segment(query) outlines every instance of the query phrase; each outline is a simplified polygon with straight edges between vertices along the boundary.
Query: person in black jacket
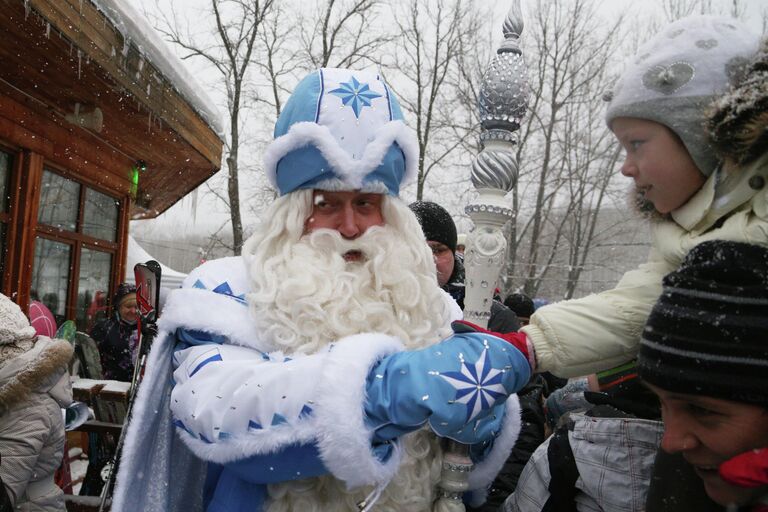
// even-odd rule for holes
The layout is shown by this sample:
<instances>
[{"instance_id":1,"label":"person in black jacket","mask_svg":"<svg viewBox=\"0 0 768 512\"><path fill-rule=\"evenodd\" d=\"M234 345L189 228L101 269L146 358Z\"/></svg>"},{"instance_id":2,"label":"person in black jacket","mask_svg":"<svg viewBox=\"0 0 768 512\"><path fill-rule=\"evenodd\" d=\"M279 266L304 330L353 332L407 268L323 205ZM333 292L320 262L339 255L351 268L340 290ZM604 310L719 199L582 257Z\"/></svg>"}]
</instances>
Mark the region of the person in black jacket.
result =
<instances>
[{"instance_id":1,"label":"person in black jacket","mask_svg":"<svg viewBox=\"0 0 768 512\"><path fill-rule=\"evenodd\" d=\"M97 323L92 330L91 335L99 349L104 379L124 381L131 381L133 374L137 338L137 325L138 315L135 286L123 282L118 287L112 301L113 312L109 317Z\"/></svg>"}]
</instances>

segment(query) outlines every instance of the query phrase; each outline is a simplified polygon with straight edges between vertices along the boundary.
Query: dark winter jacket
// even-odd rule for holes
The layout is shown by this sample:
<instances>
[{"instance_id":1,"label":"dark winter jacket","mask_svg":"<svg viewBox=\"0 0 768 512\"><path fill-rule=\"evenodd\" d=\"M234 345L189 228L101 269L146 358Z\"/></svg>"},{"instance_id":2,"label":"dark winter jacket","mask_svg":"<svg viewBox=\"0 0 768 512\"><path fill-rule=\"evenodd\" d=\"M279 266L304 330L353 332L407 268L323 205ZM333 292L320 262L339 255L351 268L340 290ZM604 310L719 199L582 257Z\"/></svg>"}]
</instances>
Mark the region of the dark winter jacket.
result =
<instances>
[{"instance_id":1,"label":"dark winter jacket","mask_svg":"<svg viewBox=\"0 0 768 512\"><path fill-rule=\"evenodd\" d=\"M91 334L99 349L104 379L123 381L131 381L134 369L134 363L133 354L137 340L137 326L133 324L128 324L119 320L117 314L113 313L111 317L103 320L95 325Z\"/></svg>"},{"instance_id":2,"label":"dark winter jacket","mask_svg":"<svg viewBox=\"0 0 768 512\"><path fill-rule=\"evenodd\" d=\"M683 459L681 454L668 454L659 449L654 464L646 505L646 510L657 512L670 512L687 510L701 512L724 512L725 508L709 499L705 490L701 478L695 474L693 468Z\"/></svg>"}]
</instances>

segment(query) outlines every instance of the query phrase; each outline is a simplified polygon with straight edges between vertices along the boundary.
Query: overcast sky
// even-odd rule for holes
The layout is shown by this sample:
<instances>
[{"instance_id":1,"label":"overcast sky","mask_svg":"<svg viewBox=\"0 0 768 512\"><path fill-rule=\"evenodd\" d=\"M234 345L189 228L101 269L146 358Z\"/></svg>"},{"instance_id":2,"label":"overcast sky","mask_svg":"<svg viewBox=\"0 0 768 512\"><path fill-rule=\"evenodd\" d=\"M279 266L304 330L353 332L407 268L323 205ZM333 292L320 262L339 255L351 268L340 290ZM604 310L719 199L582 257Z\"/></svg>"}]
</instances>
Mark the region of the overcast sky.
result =
<instances>
[{"instance_id":1,"label":"overcast sky","mask_svg":"<svg viewBox=\"0 0 768 512\"><path fill-rule=\"evenodd\" d=\"M227 216L219 207L219 212L212 211L203 196L204 186L183 200L157 219L132 222L131 230L139 236L156 239L158 233L189 231L211 233L226 220ZM664 19L661 3L668 0L645 0L641 2L634 0L604 0L598 3L601 13L609 19L624 12L630 19L637 18L639 26L646 26L649 17L655 17L660 21ZM208 10L209 0L130 0L138 10L156 14L161 9L167 9L172 4L179 13L193 20L199 18L201 10ZM764 0L740 0L747 12L744 20L757 32L761 32L768 8L768 3ZM221 93L206 86L202 62L194 60L186 60L181 64L188 68L192 75L201 78L201 86L207 89L208 94L220 105L225 105L225 98L221 98ZM494 16L497 27L494 31L494 37L497 43L502 39L501 26L511 3L506 0L494 2ZM703 0L720 12L728 12L733 0ZM522 0L523 12L536 6L536 0ZM243 209L245 223L253 222ZM193 216L193 208L195 204L201 205L197 210L197 215ZM172 50L178 53L178 47ZM288 0L276 0L282 2Z\"/></svg>"}]
</instances>

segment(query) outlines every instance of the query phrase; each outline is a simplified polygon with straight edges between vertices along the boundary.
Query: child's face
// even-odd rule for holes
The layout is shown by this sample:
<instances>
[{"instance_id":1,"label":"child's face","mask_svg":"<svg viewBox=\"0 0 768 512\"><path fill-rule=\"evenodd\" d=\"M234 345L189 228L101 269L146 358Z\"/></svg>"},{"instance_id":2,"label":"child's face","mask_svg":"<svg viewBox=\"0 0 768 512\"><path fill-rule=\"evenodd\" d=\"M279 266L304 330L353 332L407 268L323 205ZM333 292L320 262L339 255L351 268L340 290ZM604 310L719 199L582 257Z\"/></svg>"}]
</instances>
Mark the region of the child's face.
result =
<instances>
[{"instance_id":1,"label":"child's face","mask_svg":"<svg viewBox=\"0 0 768 512\"><path fill-rule=\"evenodd\" d=\"M633 179L639 195L652 204L657 211L664 214L674 211L683 205L699 190L706 180L705 176L701 173L679 138L667 127L659 123L638 118L618 117L612 121L611 128L626 152L625 162L621 168L622 174Z\"/></svg>"}]
</instances>

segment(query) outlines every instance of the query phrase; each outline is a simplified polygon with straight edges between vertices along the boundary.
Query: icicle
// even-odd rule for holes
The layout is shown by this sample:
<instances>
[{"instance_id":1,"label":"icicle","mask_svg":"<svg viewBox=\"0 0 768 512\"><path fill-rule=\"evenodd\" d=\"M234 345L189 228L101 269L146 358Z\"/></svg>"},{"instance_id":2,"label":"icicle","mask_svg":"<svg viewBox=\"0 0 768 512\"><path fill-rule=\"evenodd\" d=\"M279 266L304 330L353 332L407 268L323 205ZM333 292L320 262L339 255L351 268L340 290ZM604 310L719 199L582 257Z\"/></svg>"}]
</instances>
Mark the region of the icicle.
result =
<instances>
[{"instance_id":1,"label":"icicle","mask_svg":"<svg viewBox=\"0 0 768 512\"><path fill-rule=\"evenodd\" d=\"M130 46L130 38L126 37L124 37L123 47L122 51L122 55L123 57L127 57Z\"/></svg>"},{"instance_id":2,"label":"icicle","mask_svg":"<svg viewBox=\"0 0 768 512\"><path fill-rule=\"evenodd\" d=\"M46 22L46 26L45 35L46 39L49 39L50 37L50 32L51 26L49 22Z\"/></svg>"},{"instance_id":3,"label":"icicle","mask_svg":"<svg viewBox=\"0 0 768 512\"><path fill-rule=\"evenodd\" d=\"M148 132L151 132L152 118L152 113L151 109L148 113Z\"/></svg>"},{"instance_id":4,"label":"icicle","mask_svg":"<svg viewBox=\"0 0 768 512\"><path fill-rule=\"evenodd\" d=\"M144 61L141 57L138 63L137 70L135 73L134 78L135 82L139 82L141 77L141 72L144 66Z\"/></svg>"},{"instance_id":5,"label":"icicle","mask_svg":"<svg viewBox=\"0 0 768 512\"><path fill-rule=\"evenodd\" d=\"M81 77L82 59L82 52L79 48L77 51L78 65L78 79L82 78Z\"/></svg>"},{"instance_id":6,"label":"icicle","mask_svg":"<svg viewBox=\"0 0 768 512\"><path fill-rule=\"evenodd\" d=\"M195 223L197 218L198 206L198 199L199 189L202 187L197 187L193 192L191 200L191 210L193 223Z\"/></svg>"},{"instance_id":7,"label":"icicle","mask_svg":"<svg viewBox=\"0 0 768 512\"><path fill-rule=\"evenodd\" d=\"M146 94L149 98L150 95L151 89L151 83L148 82L147 85L146 90Z\"/></svg>"},{"instance_id":8,"label":"icicle","mask_svg":"<svg viewBox=\"0 0 768 512\"><path fill-rule=\"evenodd\" d=\"M116 55L116 51L114 46L111 46L111 50L110 57L115 57Z\"/></svg>"},{"instance_id":9,"label":"icicle","mask_svg":"<svg viewBox=\"0 0 768 512\"><path fill-rule=\"evenodd\" d=\"M83 0L80 0L79 3L79 12L82 17L83 14Z\"/></svg>"},{"instance_id":10,"label":"icicle","mask_svg":"<svg viewBox=\"0 0 768 512\"><path fill-rule=\"evenodd\" d=\"M25 22L28 17L30 13L30 9L29 0L24 0L25 16Z\"/></svg>"}]
</instances>

